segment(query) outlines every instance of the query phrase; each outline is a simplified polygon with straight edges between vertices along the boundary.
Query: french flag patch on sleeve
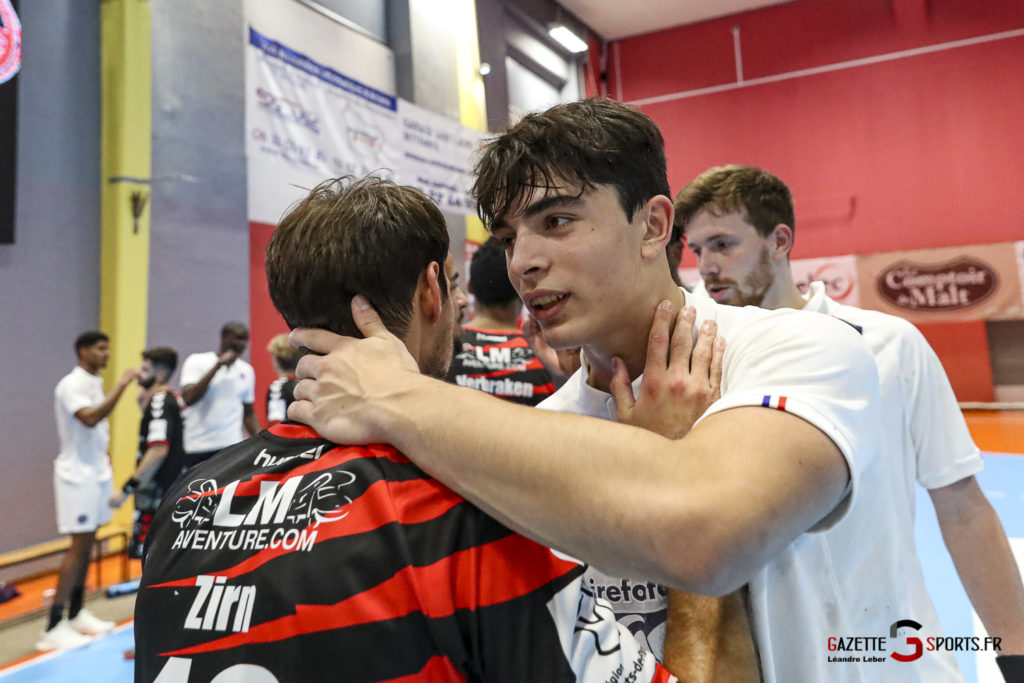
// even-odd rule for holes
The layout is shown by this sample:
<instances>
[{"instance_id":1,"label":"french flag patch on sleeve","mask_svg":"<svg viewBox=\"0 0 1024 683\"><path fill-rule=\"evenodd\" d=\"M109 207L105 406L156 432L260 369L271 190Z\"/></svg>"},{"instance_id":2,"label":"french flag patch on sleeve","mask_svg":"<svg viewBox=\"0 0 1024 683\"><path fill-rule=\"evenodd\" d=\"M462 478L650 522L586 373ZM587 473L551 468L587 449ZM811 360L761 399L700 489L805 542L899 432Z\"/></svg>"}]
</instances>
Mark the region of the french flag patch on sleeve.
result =
<instances>
[{"instance_id":1,"label":"french flag patch on sleeve","mask_svg":"<svg viewBox=\"0 0 1024 683\"><path fill-rule=\"evenodd\" d=\"M774 409L785 411L786 401L787 400L785 396L778 396L764 395L762 402L762 406L765 407L776 408Z\"/></svg>"}]
</instances>

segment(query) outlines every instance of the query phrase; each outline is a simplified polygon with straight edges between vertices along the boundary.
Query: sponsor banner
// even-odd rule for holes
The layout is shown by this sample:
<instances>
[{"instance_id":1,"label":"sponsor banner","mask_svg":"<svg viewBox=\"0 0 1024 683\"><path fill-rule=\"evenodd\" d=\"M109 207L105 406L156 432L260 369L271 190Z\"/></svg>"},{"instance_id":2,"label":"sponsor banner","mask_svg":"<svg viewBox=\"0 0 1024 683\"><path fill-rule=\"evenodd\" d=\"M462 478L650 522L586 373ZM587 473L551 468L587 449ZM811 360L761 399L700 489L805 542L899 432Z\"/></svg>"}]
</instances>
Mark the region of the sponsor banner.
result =
<instances>
[{"instance_id":1,"label":"sponsor banner","mask_svg":"<svg viewBox=\"0 0 1024 683\"><path fill-rule=\"evenodd\" d=\"M1014 244L1014 249L1017 262L1019 285L1022 293L1022 297L1024 297L1024 241L1020 241L1015 243Z\"/></svg>"},{"instance_id":2,"label":"sponsor banner","mask_svg":"<svg viewBox=\"0 0 1024 683\"><path fill-rule=\"evenodd\" d=\"M288 206L323 179L344 175L362 176L375 173L421 189L432 197L446 213L475 214L475 207L469 193L472 183L472 157L485 134L359 82L251 26L248 30L246 102L247 153L249 168L250 219L275 223Z\"/></svg>"},{"instance_id":3,"label":"sponsor banner","mask_svg":"<svg viewBox=\"0 0 1024 683\"><path fill-rule=\"evenodd\" d=\"M857 258L851 255L830 257L790 260L791 270L795 282L802 295L806 295L811 282L820 281L825 285L827 295L839 303L852 306L860 306L860 292L857 275Z\"/></svg>"},{"instance_id":4,"label":"sponsor banner","mask_svg":"<svg viewBox=\"0 0 1024 683\"><path fill-rule=\"evenodd\" d=\"M978 245L866 255L857 258L857 278L860 283L860 300L863 307L898 315L914 322L958 321L1018 318L1024 316L1017 257L1011 243Z\"/></svg>"}]
</instances>

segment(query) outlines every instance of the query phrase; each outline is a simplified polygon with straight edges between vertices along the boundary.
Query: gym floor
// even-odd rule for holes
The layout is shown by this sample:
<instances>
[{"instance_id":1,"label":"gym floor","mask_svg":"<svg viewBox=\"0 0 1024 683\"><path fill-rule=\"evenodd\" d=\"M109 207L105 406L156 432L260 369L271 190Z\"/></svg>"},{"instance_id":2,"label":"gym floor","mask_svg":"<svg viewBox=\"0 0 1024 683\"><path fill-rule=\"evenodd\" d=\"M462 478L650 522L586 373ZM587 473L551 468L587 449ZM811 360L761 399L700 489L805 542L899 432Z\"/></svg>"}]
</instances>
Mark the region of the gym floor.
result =
<instances>
[{"instance_id":1,"label":"gym floor","mask_svg":"<svg viewBox=\"0 0 1024 683\"><path fill-rule=\"evenodd\" d=\"M101 618L116 621L118 626L113 633L77 650L58 653L35 653L34 645L44 625L49 591L55 584L55 576L49 575L16 584L21 596L0 605L0 683L128 682L133 680L133 664L122 655L133 643L132 617L135 599L134 593L109 599L95 584L95 571L90 571L88 607ZM1024 411L966 411L965 416L975 441L985 454L985 469L978 477L979 483L1001 517L1020 565L1024 567ZM946 635L959 636L984 635L943 545L929 497L921 491L917 497L917 543L928 585ZM967 683L1002 683L993 660L981 653L959 653L958 659ZM120 557L109 557L101 574L112 583L120 580ZM139 563L130 564L130 577L139 577Z\"/></svg>"}]
</instances>

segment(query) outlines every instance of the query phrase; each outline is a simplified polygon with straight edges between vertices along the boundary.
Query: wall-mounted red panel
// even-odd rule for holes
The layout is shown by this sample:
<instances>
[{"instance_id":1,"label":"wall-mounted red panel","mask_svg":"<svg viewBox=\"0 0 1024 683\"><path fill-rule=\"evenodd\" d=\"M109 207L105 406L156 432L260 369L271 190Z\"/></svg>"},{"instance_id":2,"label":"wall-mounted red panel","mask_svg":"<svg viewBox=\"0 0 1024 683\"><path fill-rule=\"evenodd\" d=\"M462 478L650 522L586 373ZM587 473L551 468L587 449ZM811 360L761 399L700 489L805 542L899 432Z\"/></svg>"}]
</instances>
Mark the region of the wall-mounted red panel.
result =
<instances>
[{"instance_id":1,"label":"wall-mounted red panel","mask_svg":"<svg viewBox=\"0 0 1024 683\"><path fill-rule=\"evenodd\" d=\"M267 426L266 409L266 398L269 385L276 377L270 355L266 350L270 341L275 335L288 331L288 327L274 307L269 295L265 267L265 257L266 247L276 226L257 222L250 222L250 357L256 376L255 399L255 410L262 426Z\"/></svg>"},{"instance_id":2,"label":"wall-mounted red panel","mask_svg":"<svg viewBox=\"0 0 1024 683\"><path fill-rule=\"evenodd\" d=\"M636 103L659 123L666 137L670 179L674 191L712 164L741 163L763 166L783 178L793 189L797 207L796 258L1024 239L1024 194L1019 188L1024 165L1024 4L982 0L816 0L786 4L709 22L627 39L617 43L624 100ZM740 25L745 80L838 65L843 68L724 91L652 103L643 101L736 81L731 30ZM890 56L894 59L844 68L850 60ZM902 51L942 47L926 54L900 55ZM985 42L955 46L949 41L980 40Z\"/></svg>"},{"instance_id":3,"label":"wall-mounted red panel","mask_svg":"<svg viewBox=\"0 0 1024 683\"><path fill-rule=\"evenodd\" d=\"M990 402L994 400L994 391L987 334L984 321L919 324L917 326L941 360L958 400L967 401Z\"/></svg>"}]
</instances>

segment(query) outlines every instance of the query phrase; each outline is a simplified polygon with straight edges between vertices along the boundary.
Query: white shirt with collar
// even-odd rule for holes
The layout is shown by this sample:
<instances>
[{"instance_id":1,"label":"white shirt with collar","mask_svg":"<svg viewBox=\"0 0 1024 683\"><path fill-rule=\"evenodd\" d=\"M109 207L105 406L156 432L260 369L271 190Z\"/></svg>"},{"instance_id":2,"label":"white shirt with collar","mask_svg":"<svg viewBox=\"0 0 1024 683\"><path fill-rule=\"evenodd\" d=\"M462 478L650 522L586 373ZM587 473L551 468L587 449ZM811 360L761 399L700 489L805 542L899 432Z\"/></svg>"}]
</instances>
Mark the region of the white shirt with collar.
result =
<instances>
[{"instance_id":1,"label":"white shirt with collar","mask_svg":"<svg viewBox=\"0 0 1024 683\"><path fill-rule=\"evenodd\" d=\"M97 406L104 401L103 381L100 376L91 374L77 364L71 372L61 379L54 390L56 419L60 444L60 450L55 463L55 471L58 477L70 482L76 482L88 479L102 481L113 477L108 453L109 439L109 424L106 417L92 427L85 426L75 415L80 410Z\"/></svg>"}]
</instances>

